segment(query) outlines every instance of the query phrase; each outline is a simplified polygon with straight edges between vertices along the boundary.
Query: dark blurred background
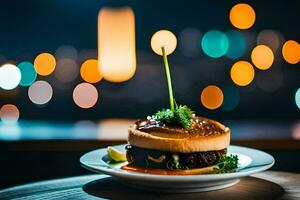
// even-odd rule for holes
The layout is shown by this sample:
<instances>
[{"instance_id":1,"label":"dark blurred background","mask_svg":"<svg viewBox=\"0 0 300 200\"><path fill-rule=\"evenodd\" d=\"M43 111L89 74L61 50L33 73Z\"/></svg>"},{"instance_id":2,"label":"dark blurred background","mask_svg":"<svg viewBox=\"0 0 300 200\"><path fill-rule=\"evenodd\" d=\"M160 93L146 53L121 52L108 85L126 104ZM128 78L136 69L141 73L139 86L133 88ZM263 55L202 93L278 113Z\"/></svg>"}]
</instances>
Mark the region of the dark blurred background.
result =
<instances>
[{"instance_id":1,"label":"dark blurred background","mask_svg":"<svg viewBox=\"0 0 300 200\"><path fill-rule=\"evenodd\" d=\"M299 77L300 73L299 64L292 65L285 62L281 54L281 48L284 42L291 39L299 41L300 34L298 25L300 17L299 1L248 1L256 13L255 25L248 30L239 30L234 28L230 22L228 17L230 9L239 1L155 1L108 1L90 0L84 3L79 0L71 0L19 1L13 0L2 2L0 15L1 33L0 44L1 63L11 61L17 64L23 61L33 62L38 53L47 52L55 55L60 48L75 50L75 59L78 69L84 60L88 58L97 58L97 16L100 9L105 6L115 7L122 6L130 6L135 14L136 25L137 69L135 76L127 82L121 83L110 83L103 80L96 84L99 94L98 103L91 109L82 109L76 106L72 98L72 92L75 86L82 81L78 73L74 81L62 83L55 79L55 74L46 77L38 76L37 80L47 80L53 88L53 96L47 105L37 106L28 99L28 87L19 87L11 91L0 90L0 104L13 103L20 109L20 119L37 119L71 121L82 119L90 119L95 120L110 117L121 117L138 118L153 113L156 109L168 106L167 88L162 59L151 51L150 42L151 37L158 29L169 29L177 36L178 44L175 53L169 56L169 60L173 77L174 92L177 102L188 104L199 114L219 119L237 118L292 119L299 118L300 111L295 102L295 94L299 87ZM269 30L276 34L280 41L278 52L274 52L275 60L271 68L265 71L256 69L255 79L248 86L242 87L236 86L230 78L230 68L238 60L250 60L251 51L257 44L257 39L260 33L265 30ZM218 58L211 58L204 53L201 48L201 37L209 30L218 30L222 31L235 30L241 33L247 42L246 50L239 58L231 59L225 56ZM199 97L203 88L210 84L217 85L222 89L227 102L234 98L235 103L227 109L222 107L215 110L206 109L201 103ZM199 44L199 49L185 49L189 42ZM235 87L234 96L227 95L225 91L229 87ZM196 40L191 42L187 37Z\"/></svg>"},{"instance_id":2,"label":"dark blurred background","mask_svg":"<svg viewBox=\"0 0 300 200\"><path fill-rule=\"evenodd\" d=\"M47 102L39 105L31 100L28 93L30 86L18 86L13 89L7 90L0 87L0 108L8 104L13 104L0 111L0 116L4 123L0 122L0 153L1 161L0 188L27 182L89 173L80 167L78 160L83 153L93 149L117 143L125 143L128 125L134 122L125 118L141 118L154 113L157 109L169 106L167 85L162 58L153 52L150 45L150 39L155 32L161 29L171 30L177 36L177 47L175 52L169 56L169 61L173 80L174 94L177 102L188 105L200 115L219 120L229 126L232 131L232 144L247 146L264 150L273 155L276 159L275 170L299 172L300 162L296 160L300 149L300 127L299 123L300 111L300 48L299 44L300 38L299 22L300 18L300 2L295 0L277 1L246 1L256 12L256 19L254 25L245 31L234 27L229 20L230 9L240 1L220 1L216 0L202 1L161 1L157 0L147 1L130 0L126 1L100 0L30 0L24 1L11 0L1 1L0 12L0 65L8 63L17 65L25 61L32 63L40 53L48 52L54 56L57 64L53 73L47 76L37 75L36 81L41 80L48 82L53 91L53 96L49 95L49 91L42 86L37 93L42 94L36 100L48 96ZM84 81L79 72L81 64L88 59L97 59L97 18L99 10L104 7L118 7L131 6L135 16L137 66L135 75L128 81L120 83L112 83L105 80L93 84L98 92L98 99L96 104L87 109L81 108L74 103L73 91L76 86ZM231 78L230 71L233 64L242 59L252 63L250 55L254 47L260 44L264 44L272 48L275 60L268 70L260 70L254 66L255 76L252 82L244 87L236 85ZM226 54L217 58L211 57L204 52L201 43L203 36L211 30L217 30L226 34L234 33L229 40L229 48L241 47L242 51L238 55ZM219 86L224 95L224 102L213 110L207 109L200 100L201 92L209 85ZM299 60L295 64L291 64L282 56L282 48L287 40L295 40L299 47L294 51ZM15 121L19 119L18 123L6 123L7 119ZM3 78L10 80L16 77L10 75ZM71 68L64 72L67 66Z\"/></svg>"}]
</instances>

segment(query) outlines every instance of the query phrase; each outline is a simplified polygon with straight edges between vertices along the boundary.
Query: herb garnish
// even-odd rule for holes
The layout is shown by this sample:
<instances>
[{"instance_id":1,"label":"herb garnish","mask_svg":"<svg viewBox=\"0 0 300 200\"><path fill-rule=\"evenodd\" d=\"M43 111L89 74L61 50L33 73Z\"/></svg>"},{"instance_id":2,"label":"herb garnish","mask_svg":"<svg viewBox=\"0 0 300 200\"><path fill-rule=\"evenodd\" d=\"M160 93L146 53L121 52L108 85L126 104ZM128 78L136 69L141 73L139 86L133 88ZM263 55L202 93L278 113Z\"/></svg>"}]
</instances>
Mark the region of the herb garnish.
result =
<instances>
[{"instance_id":1,"label":"herb garnish","mask_svg":"<svg viewBox=\"0 0 300 200\"><path fill-rule=\"evenodd\" d=\"M225 173L234 172L235 170L238 166L238 156L236 155L232 155L232 154L228 156L226 155L222 155L219 160L216 168L214 168L214 172L217 173Z\"/></svg>"},{"instance_id":2,"label":"herb garnish","mask_svg":"<svg viewBox=\"0 0 300 200\"><path fill-rule=\"evenodd\" d=\"M176 104L175 108L174 113L169 109L163 109L159 111L152 116L152 118L161 123L172 124L178 125L186 129L191 128L191 123L192 125L191 119L193 118L194 114L194 112L189 108L185 105L181 105L177 106Z\"/></svg>"},{"instance_id":3,"label":"herb garnish","mask_svg":"<svg viewBox=\"0 0 300 200\"><path fill-rule=\"evenodd\" d=\"M173 124L178 125L186 129L191 128L192 122L193 116L194 118L194 113L190 108L185 105L177 105L173 96L172 84L169 66L167 56L165 52L165 48L163 47L162 46L162 51L164 64L167 78L168 88L169 93L170 109L164 109L160 110L153 115L152 118L153 118L160 123Z\"/></svg>"}]
</instances>

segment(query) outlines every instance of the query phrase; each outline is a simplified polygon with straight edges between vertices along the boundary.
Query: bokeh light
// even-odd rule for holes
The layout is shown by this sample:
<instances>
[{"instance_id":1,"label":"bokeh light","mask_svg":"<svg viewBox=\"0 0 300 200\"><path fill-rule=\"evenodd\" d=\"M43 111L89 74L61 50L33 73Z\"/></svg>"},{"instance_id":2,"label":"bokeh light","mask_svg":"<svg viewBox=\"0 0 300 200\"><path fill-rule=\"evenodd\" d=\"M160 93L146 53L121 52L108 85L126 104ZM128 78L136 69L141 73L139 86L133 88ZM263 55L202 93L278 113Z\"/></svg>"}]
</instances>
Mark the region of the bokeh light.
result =
<instances>
[{"instance_id":1,"label":"bokeh light","mask_svg":"<svg viewBox=\"0 0 300 200\"><path fill-rule=\"evenodd\" d=\"M200 53L201 44L200 46L201 37L201 33L198 29L189 27L182 30L179 35L179 49L182 54L186 57L190 58L194 58L198 56Z\"/></svg>"},{"instance_id":2,"label":"bokeh light","mask_svg":"<svg viewBox=\"0 0 300 200\"><path fill-rule=\"evenodd\" d=\"M94 59L88 59L82 64L80 70L80 74L83 80L90 83L95 83L99 82L102 78L99 67L98 66L98 60Z\"/></svg>"},{"instance_id":3,"label":"bokeh light","mask_svg":"<svg viewBox=\"0 0 300 200\"><path fill-rule=\"evenodd\" d=\"M254 22L255 24L255 19L256 17L254 9L249 5L244 3L239 3L232 7L230 11L229 18L232 25L239 29L248 29L253 26Z\"/></svg>"},{"instance_id":4,"label":"bokeh light","mask_svg":"<svg viewBox=\"0 0 300 200\"><path fill-rule=\"evenodd\" d=\"M51 74L54 70L56 66L56 61L54 56L49 53L41 53L35 58L34 62L34 66L36 71L39 75L46 76Z\"/></svg>"},{"instance_id":5,"label":"bokeh light","mask_svg":"<svg viewBox=\"0 0 300 200\"><path fill-rule=\"evenodd\" d=\"M266 73L258 71L256 74L255 81L257 86L262 90L266 92L273 92L279 89L283 84L284 77L283 74L284 74L280 64L272 66L273 67L268 70L268 73Z\"/></svg>"},{"instance_id":6,"label":"bokeh light","mask_svg":"<svg viewBox=\"0 0 300 200\"><path fill-rule=\"evenodd\" d=\"M274 53L278 53L277 52L279 48L283 43L283 39L284 41L282 34L277 31L271 30L264 30L260 32L257 37L257 44L260 45L266 45L271 48Z\"/></svg>"},{"instance_id":7,"label":"bokeh light","mask_svg":"<svg viewBox=\"0 0 300 200\"><path fill-rule=\"evenodd\" d=\"M122 82L126 81L130 79L134 76L136 70L136 66L135 25L135 21L134 14L132 9L128 7L122 8L102 8L99 13L98 18L98 57L100 59L98 63L101 70L102 75L105 80L112 82Z\"/></svg>"},{"instance_id":8,"label":"bokeh light","mask_svg":"<svg viewBox=\"0 0 300 200\"><path fill-rule=\"evenodd\" d=\"M257 45L252 51L251 55L251 59L254 65L259 69L264 70L269 69L272 65L274 61L274 55L272 51L268 46L264 45Z\"/></svg>"},{"instance_id":9,"label":"bokeh light","mask_svg":"<svg viewBox=\"0 0 300 200\"><path fill-rule=\"evenodd\" d=\"M210 85L206 87L205 87L202 92L200 97L202 105L208 109L209 109L213 110L218 108L222 105L224 97L222 90L218 87L214 85Z\"/></svg>"},{"instance_id":10,"label":"bokeh light","mask_svg":"<svg viewBox=\"0 0 300 200\"><path fill-rule=\"evenodd\" d=\"M287 62L291 64L297 64L299 62L300 58L300 45L297 41L291 40L289 40L285 42L282 48L282 54L284 58L286 61Z\"/></svg>"},{"instance_id":11,"label":"bokeh light","mask_svg":"<svg viewBox=\"0 0 300 200\"><path fill-rule=\"evenodd\" d=\"M234 110L238 105L240 100L240 94L239 89L233 86L225 86L221 88L223 89L222 90L224 95L224 100L221 107L223 110L228 111Z\"/></svg>"},{"instance_id":12,"label":"bokeh light","mask_svg":"<svg viewBox=\"0 0 300 200\"><path fill-rule=\"evenodd\" d=\"M231 78L235 84L239 85L240 86L245 86L249 84L253 81L255 74L254 68L253 67L249 62L245 61L237 61L232 67L230 73Z\"/></svg>"},{"instance_id":13,"label":"bokeh light","mask_svg":"<svg viewBox=\"0 0 300 200\"><path fill-rule=\"evenodd\" d=\"M73 99L76 105L80 107L81 108L85 108L85 109L93 107L97 102L98 98L98 92L96 88L96 87L91 84L87 83L79 83L75 88L73 92Z\"/></svg>"},{"instance_id":14,"label":"bokeh light","mask_svg":"<svg viewBox=\"0 0 300 200\"><path fill-rule=\"evenodd\" d=\"M300 88L296 91L295 96L295 102L298 108L300 109Z\"/></svg>"},{"instance_id":15,"label":"bokeh light","mask_svg":"<svg viewBox=\"0 0 300 200\"><path fill-rule=\"evenodd\" d=\"M247 47L246 43L246 39L245 38L240 32L234 30L230 30L225 33L227 37L229 44L228 51L227 49L226 56L232 59L236 59L241 57L245 52Z\"/></svg>"},{"instance_id":16,"label":"bokeh light","mask_svg":"<svg viewBox=\"0 0 300 200\"><path fill-rule=\"evenodd\" d=\"M77 77L79 73L79 69L78 64L72 59L68 58L65 58L58 60L56 68L54 74L55 76L60 82L65 83L72 82Z\"/></svg>"},{"instance_id":17,"label":"bokeh light","mask_svg":"<svg viewBox=\"0 0 300 200\"><path fill-rule=\"evenodd\" d=\"M11 90L17 87L19 84L21 80L21 72L19 69L19 68L12 64L5 64L0 67L0 88L4 89L5 90Z\"/></svg>"},{"instance_id":18,"label":"bokeh light","mask_svg":"<svg viewBox=\"0 0 300 200\"><path fill-rule=\"evenodd\" d=\"M153 35L151 39L151 47L154 52L159 55L162 55L162 46L163 48L164 46L166 55L169 55L175 51L177 44L177 39L175 35L170 31L166 30L160 30L153 34Z\"/></svg>"},{"instance_id":19,"label":"bokeh light","mask_svg":"<svg viewBox=\"0 0 300 200\"><path fill-rule=\"evenodd\" d=\"M18 67L21 73L21 80L19 84L22 86L28 86L32 85L34 81L35 81L37 77L37 73L36 72L33 64L29 62L22 62L18 64Z\"/></svg>"},{"instance_id":20,"label":"bokeh light","mask_svg":"<svg viewBox=\"0 0 300 200\"><path fill-rule=\"evenodd\" d=\"M292 135L293 139L300 140L300 122L299 122L295 124L292 129Z\"/></svg>"},{"instance_id":21,"label":"bokeh light","mask_svg":"<svg viewBox=\"0 0 300 200\"><path fill-rule=\"evenodd\" d=\"M28 92L29 99L34 103L40 105L46 104L47 103L51 100L53 93L52 87L51 86L48 82L44 81L37 81L29 87Z\"/></svg>"},{"instance_id":22,"label":"bokeh light","mask_svg":"<svg viewBox=\"0 0 300 200\"><path fill-rule=\"evenodd\" d=\"M229 45L229 43L226 35L223 33L219 31L215 30L212 30L205 33L202 39L201 44L203 51L209 56L214 58L218 58L222 56L227 52Z\"/></svg>"},{"instance_id":23,"label":"bokeh light","mask_svg":"<svg viewBox=\"0 0 300 200\"><path fill-rule=\"evenodd\" d=\"M60 47L56 49L55 53L55 57L59 60L59 59L68 58L74 60L76 60L78 56L78 53L74 46L68 45L64 45L60 46Z\"/></svg>"},{"instance_id":24,"label":"bokeh light","mask_svg":"<svg viewBox=\"0 0 300 200\"><path fill-rule=\"evenodd\" d=\"M0 116L1 120L5 123L14 123L18 121L20 113L19 114L19 110L15 105L11 104L6 104L2 106L0 110Z\"/></svg>"}]
</instances>

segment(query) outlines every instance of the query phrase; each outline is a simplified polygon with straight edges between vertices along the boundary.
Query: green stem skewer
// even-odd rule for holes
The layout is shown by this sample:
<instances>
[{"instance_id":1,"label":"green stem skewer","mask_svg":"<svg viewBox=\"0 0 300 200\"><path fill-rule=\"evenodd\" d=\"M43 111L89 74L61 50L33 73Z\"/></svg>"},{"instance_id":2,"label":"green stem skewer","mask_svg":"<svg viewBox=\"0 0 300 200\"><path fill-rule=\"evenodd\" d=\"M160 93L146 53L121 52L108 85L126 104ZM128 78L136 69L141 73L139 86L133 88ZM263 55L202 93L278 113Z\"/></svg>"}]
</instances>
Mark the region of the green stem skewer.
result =
<instances>
[{"instance_id":1,"label":"green stem skewer","mask_svg":"<svg viewBox=\"0 0 300 200\"><path fill-rule=\"evenodd\" d=\"M168 61L167 56L165 52L165 48L164 46L160 48L162 48L163 59L166 73L168 86L169 93L170 107L172 113L173 115L175 110L174 105L174 100L172 86L170 71Z\"/></svg>"}]
</instances>

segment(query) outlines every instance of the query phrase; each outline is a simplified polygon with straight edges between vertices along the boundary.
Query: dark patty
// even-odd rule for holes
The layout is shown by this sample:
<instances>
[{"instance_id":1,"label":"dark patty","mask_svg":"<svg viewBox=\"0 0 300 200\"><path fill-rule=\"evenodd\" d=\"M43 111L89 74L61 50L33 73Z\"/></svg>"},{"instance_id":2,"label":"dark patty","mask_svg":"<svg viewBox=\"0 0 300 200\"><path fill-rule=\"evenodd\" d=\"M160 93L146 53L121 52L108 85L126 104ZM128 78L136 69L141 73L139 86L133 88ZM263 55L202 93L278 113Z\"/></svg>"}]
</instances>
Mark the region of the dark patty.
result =
<instances>
[{"instance_id":1,"label":"dark patty","mask_svg":"<svg viewBox=\"0 0 300 200\"><path fill-rule=\"evenodd\" d=\"M177 169L187 169L200 168L210 166L216 164L222 155L226 154L227 150L225 149L216 151L212 151L191 153L178 153L163 151L149 149L143 148L127 145L126 148L127 154L127 159L130 165L134 167L144 168L161 169L168 169L172 170Z\"/></svg>"}]
</instances>

